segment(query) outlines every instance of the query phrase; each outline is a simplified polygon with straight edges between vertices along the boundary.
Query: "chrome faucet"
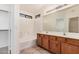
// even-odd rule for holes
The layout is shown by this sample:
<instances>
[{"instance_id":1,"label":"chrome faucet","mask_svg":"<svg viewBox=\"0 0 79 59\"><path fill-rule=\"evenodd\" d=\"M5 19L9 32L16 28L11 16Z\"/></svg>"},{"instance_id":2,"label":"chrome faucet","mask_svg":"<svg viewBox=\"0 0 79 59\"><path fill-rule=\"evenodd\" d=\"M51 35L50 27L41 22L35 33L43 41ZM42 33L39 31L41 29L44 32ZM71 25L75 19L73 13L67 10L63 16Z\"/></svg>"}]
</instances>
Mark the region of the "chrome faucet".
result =
<instances>
[{"instance_id":1,"label":"chrome faucet","mask_svg":"<svg viewBox=\"0 0 79 59\"><path fill-rule=\"evenodd\" d=\"M46 33L48 33L47 30Z\"/></svg>"},{"instance_id":2,"label":"chrome faucet","mask_svg":"<svg viewBox=\"0 0 79 59\"><path fill-rule=\"evenodd\" d=\"M64 31L63 34L64 35L66 35Z\"/></svg>"}]
</instances>

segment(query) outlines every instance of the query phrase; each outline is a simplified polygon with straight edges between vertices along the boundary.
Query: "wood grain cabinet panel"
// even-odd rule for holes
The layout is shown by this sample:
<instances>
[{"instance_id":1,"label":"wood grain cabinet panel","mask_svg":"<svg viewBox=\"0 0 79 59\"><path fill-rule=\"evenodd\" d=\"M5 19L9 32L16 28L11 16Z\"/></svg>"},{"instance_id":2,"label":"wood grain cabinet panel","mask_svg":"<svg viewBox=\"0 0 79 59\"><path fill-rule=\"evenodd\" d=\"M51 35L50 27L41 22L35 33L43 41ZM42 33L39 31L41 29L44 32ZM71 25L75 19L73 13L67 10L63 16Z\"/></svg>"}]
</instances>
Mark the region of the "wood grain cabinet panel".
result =
<instances>
[{"instance_id":1,"label":"wood grain cabinet panel","mask_svg":"<svg viewBox=\"0 0 79 59\"><path fill-rule=\"evenodd\" d=\"M42 47L50 51L51 52L56 53L59 54L57 53L70 54L79 54L79 40L70 38L63 37L50 35L41 34L37 34L37 44Z\"/></svg>"},{"instance_id":2,"label":"wood grain cabinet panel","mask_svg":"<svg viewBox=\"0 0 79 59\"><path fill-rule=\"evenodd\" d=\"M46 49L49 49L49 39L47 35L44 35L42 39L42 47Z\"/></svg>"},{"instance_id":3,"label":"wood grain cabinet panel","mask_svg":"<svg viewBox=\"0 0 79 59\"><path fill-rule=\"evenodd\" d=\"M79 46L74 45L67 43L62 43L61 48L61 53L66 54L79 54Z\"/></svg>"},{"instance_id":4,"label":"wood grain cabinet panel","mask_svg":"<svg viewBox=\"0 0 79 59\"><path fill-rule=\"evenodd\" d=\"M60 53L60 43L57 41L53 41L51 38L50 43L50 51L54 53Z\"/></svg>"},{"instance_id":5,"label":"wood grain cabinet panel","mask_svg":"<svg viewBox=\"0 0 79 59\"><path fill-rule=\"evenodd\" d=\"M41 46L42 44L42 39L43 35L41 34L37 34L37 45Z\"/></svg>"},{"instance_id":6,"label":"wood grain cabinet panel","mask_svg":"<svg viewBox=\"0 0 79 59\"><path fill-rule=\"evenodd\" d=\"M56 37L54 36L49 36L49 39L55 41L56 41Z\"/></svg>"},{"instance_id":7,"label":"wood grain cabinet panel","mask_svg":"<svg viewBox=\"0 0 79 59\"><path fill-rule=\"evenodd\" d=\"M79 47L79 40L78 39L74 39L69 38L65 39L68 41L66 42L74 45L78 45Z\"/></svg>"},{"instance_id":8,"label":"wood grain cabinet panel","mask_svg":"<svg viewBox=\"0 0 79 59\"><path fill-rule=\"evenodd\" d=\"M61 43L64 42L65 42L65 38L63 37L59 37L58 35L57 40L57 41Z\"/></svg>"}]
</instances>

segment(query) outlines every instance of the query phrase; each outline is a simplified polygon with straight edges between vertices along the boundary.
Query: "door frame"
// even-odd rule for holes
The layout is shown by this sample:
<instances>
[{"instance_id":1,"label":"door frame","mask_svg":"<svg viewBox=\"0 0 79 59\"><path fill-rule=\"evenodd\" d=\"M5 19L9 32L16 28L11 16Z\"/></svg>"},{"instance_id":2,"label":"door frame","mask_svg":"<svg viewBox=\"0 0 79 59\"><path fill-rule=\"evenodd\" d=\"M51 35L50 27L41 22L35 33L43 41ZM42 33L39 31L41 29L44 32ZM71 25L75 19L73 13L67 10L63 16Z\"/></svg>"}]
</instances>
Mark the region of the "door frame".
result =
<instances>
[{"instance_id":1,"label":"door frame","mask_svg":"<svg viewBox=\"0 0 79 59\"><path fill-rule=\"evenodd\" d=\"M19 17L19 5L17 4L12 4L11 7L11 15L10 28L10 43L9 41L10 45L9 50L10 48L9 53L13 54L17 54L21 51L19 51L19 46L18 33L19 32L17 28L18 24L17 21L18 23Z\"/></svg>"}]
</instances>

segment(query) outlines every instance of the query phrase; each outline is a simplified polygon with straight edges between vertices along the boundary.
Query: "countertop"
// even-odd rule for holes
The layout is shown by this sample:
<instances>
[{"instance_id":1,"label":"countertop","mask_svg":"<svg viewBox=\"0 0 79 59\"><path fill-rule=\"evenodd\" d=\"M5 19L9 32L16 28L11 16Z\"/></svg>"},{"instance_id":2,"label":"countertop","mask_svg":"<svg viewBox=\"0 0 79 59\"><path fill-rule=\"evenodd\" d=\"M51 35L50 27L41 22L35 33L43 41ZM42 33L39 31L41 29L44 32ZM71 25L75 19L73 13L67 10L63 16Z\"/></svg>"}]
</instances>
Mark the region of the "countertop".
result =
<instances>
[{"instance_id":1,"label":"countertop","mask_svg":"<svg viewBox=\"0 0 79 59\"><path fill-rule=\"evenodd\" d=\"M63 37L67 38L78 39L79 41L79 33L73 33L65 32L65 36L63 32L47 32L43 31L45 32L39 32L39 34L43 34L50 35Z\"/></svg>"}]
</instances>

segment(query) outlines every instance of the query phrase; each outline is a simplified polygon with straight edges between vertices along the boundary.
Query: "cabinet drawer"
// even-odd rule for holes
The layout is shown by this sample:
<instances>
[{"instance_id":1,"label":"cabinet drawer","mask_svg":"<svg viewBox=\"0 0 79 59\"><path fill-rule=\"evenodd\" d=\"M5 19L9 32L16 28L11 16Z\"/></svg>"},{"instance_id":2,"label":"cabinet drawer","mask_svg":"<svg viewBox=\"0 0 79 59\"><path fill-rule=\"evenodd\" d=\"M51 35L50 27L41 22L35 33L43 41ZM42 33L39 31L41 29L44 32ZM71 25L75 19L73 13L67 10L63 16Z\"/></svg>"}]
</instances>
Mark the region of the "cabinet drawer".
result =
<instances>
[{"instance_id":1,"label":"cabinet drawer","mask_svg":"<svg viewBox=\"0 0 79 59\"><path fill-rule=\"evenodd\" d=\"M41 38L42 39L44 35L42 34L37 34L37 38Z\"/></svg>"},{"instance_id":2,"label":"cabinet drawer","mask_svg":"<svg viewBox=\"0 0 79 59\"><path fill-rule=\"evenodd\" d=\"M61 37L57 37L57 41L62 42L60 43L65 42L65 38Z\"/></svg>"},{"instance_id":3,"label":"cabinet drawer","mask_svg":"<svg viewBox=\"0 0 79 59\"><path fill-rule=\"evenodd\" d=\"M79 46L79 40L77 39L73 39L67 38L66 41L68 43Z\"/></svg>"},{"instance_id":4,"label":"cabinet drawer","mask_svg":"<svg viewBox=\"0 0 79 59\"><path fill-rule=\"evenodd\" d=\"M56 37L54 36L49 36L49 39L55 41L56 41Z\"/></svg>"}]
</instances>

